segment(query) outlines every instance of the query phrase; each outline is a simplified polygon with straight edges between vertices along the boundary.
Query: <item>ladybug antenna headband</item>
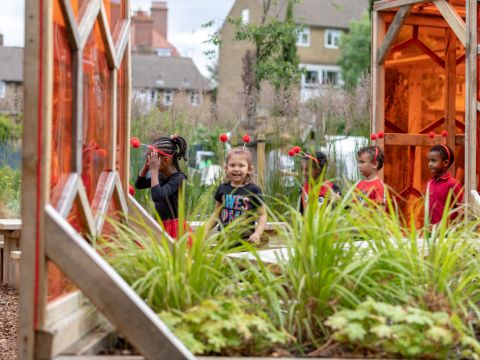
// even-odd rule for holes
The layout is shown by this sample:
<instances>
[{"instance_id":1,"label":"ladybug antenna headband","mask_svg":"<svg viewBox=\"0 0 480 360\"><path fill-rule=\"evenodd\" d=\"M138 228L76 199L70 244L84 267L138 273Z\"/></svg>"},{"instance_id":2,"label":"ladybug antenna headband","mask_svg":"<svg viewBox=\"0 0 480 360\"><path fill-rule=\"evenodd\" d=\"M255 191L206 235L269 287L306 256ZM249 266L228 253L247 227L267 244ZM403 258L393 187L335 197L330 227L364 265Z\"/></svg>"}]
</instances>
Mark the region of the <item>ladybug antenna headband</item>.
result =
<instances>
[{"instance_id":1,"label":"ladybug antenna headband","mask_svg":"<svg viewBox=\"0 0 480 360\"><path fill-rule=\"evenodd\" d=\"M450 164L451 158L451 153L449 147L444 144L438 144L443 147L447 154L447 158ZM440 135L445 139L446 139L448 135L448 131L447 130L443 130ZM429 132L428 135L431 139L433 139L438 135L433 132Z\"/></svg>"},{"instance_id":2,"label":"ladybug antenna headband","mask_svg":"<svg viewBox=\"0 0 480 360\"><path fill-rule=\"evenodd\" d=\"M219 137L220 142L225 143L226 143L230 140L230 136L226 133L222 133ZM251 139L250 135L246 134L245 134L242 139L244 143L243 146L245 148L247 144L251 142L252 139Z\"/></svg>"},{"instance_id":3,"label":"ladybug antenna headband","mask_svg":"<svg viewBox=\"0 0 480 360\"><path fill-rule=\"evenodd\" d=\"M161 150L156 148L152 145L149 145L141 143L139 139L137 137L133 137L130 139L130 143L133 148L138 148L141 146L143 146L149 149L158 153L159 154L171 159L172 157L173 159L173 155L167 153Z\"/></svg>"},{"instance_id":4,"label":"ladybug antenna headband","mask_svg":"<svg viewBox=\"0 0 480 360\"><path fill-rule=\"evenodd\" d=\"M379 131L381 132L371 134L370 139L374 142L378 139L383 139L385 135L383 131ZM372 162L376 162L379 154L379 148L375 143L375 154Z\"/></svg>"},{"instance_id":5,"label":"ladybug antenna headband","mask_svg":"<svg viewBox=\"0 0 480 360\"><path fill-rule=\"evenodd\" d=\"M305 158L307 158L313 161L320 167L320 163L318 159L314 156L303 152L301 148L298 146L294 146L288 151L288 155L292 157L297 156L301 156Z\"/></svg>"}]
</instances>

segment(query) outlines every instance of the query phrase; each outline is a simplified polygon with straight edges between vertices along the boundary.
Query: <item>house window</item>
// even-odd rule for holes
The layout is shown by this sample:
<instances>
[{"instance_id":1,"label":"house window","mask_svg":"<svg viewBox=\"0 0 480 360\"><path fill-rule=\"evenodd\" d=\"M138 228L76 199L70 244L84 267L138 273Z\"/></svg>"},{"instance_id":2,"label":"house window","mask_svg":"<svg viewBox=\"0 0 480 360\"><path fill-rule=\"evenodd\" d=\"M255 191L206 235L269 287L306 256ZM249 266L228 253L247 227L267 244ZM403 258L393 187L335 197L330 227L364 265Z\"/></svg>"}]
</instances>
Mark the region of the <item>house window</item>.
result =
<instances>
[{"instance_id":1,"label":"house window","mask_svg":"<svg viewBox=\"0 0 480 360\"><path fill-rule=\"evenodd\" d=\"M328 84L329 85L335 85L333 86L339 85L339 83L340 75L338 71L327 70L323 70L322 73L322 84L324 85Z\"/></svg>"},{"instance_id":2,"label":"house window","mask_svg":"<svg viewBox=\"0 0 480 360\"><path fill-rule=\"evenodd\" d=\"M341 32L340 30L332 30L330 29L325 31L325 47L328 48L333 49L337 49L339 48Z\"/></svg>"},{"instance_id":3,"label":"house window","mask_svg":"<svg viewBox=\"0 0 480 360\"><path fill-rule=\"evenodd\" d=\"M190 92L190 102L192 106L196 107L201 105L201 95L199 91L197 90Z\"/></svg>"},{"instance_id":4,"label":"house window","mask_svg":"<svg viewBox=\"0 0 480 360\"><path fill-rule=\"evenodd\" d=\"M297 40L297 46L307 47L310 46L310 29L308 28L302 28L302 29L298 31Z\"/></svg>"},{"instance_id":5,"label":"house window","mask_svg":"<svg viewBox=\"0 0 480 360\"><path fill-rule=\"evenodd\" d=\"M172 49L168 48L156 48L155 51L156 55L162 57L171 57L172 55Z\"/></svg>"},{"instance_id":6,"label":"house window","mask_svg":"<svg viewBox=\"0 0 480 360\"><path fill-rule=\"evenodd\" d=\"M317 87L319 84L319 75L318 71L311 70L307 70L305 74L304 81L304 87L306 88L310 88Z\"/></svg>"},{"instance_id":7,"label":"house window","mask_svg":"<svg viewBox=\"0 0 480 360\"><path fill-rule=\"evenodd\" d=\"M5 98L6 96L6 83L2 81L0 81L0 98Z\"/></svg>"},{"instance_id":8,"label":"house window","mask_svg":"<svg viewBox=\"0 0 480 360\"><path fill-rule=\"evenodd\" d=\"M173 91L171 90L166 90L164 91L163 104L165 106L171 106L173 103Z\"/></svg>"},{"instance_id":9,"label":"house window","mask_svg":"<svg viewBox=\"0 0 480 360\"><path fill-rule=\"evenodd\" d=\"M248 25L250 21L250 14L249 9L243 9L241 13L242 23L244 25Z\"/></svg>"}]
</instances>

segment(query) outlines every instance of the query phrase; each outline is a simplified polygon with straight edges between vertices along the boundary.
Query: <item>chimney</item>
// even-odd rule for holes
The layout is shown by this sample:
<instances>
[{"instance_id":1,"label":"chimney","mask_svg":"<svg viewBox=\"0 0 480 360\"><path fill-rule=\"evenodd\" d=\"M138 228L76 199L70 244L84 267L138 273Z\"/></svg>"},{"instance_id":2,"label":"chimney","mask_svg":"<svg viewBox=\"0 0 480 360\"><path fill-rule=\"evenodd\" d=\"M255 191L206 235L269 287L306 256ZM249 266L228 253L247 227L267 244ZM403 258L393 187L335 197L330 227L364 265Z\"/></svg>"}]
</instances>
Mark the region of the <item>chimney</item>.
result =
<instances>
[{"instance_id":1,"label":"chimney","mask_svg":"<svg viewBox=\"0 0 480 360\"><path fill-rule=\"evenodd\" d=\"M151 9L151 16L153 20L153 25L154 29L158 31L165 39L167 39L167 35L168 13L168 9L166 1L153 1Z\"/></svg>"},{"instance_id":2,"label":"chimney","mask_svg":"<svg viewBox=\"0 0 480 360\"><path fill-rule=\"evenodd\" d=\"M0 33L0 47L3 47L4 35Z\"/></svg>"},{"instance_id":3,"label":"chimney","mask_svg":"<svg viewBox=\"0 0 480 360\"><path fill-rule=\"evenodd\" d=\"M138 10L132 18L132 21L135 26L134 36L133 40L133 44L134 50L140 49L144 50L151 49L153 40L152 35L153 25L153 21L144 11Z\"/></svg>"}]
</instances>

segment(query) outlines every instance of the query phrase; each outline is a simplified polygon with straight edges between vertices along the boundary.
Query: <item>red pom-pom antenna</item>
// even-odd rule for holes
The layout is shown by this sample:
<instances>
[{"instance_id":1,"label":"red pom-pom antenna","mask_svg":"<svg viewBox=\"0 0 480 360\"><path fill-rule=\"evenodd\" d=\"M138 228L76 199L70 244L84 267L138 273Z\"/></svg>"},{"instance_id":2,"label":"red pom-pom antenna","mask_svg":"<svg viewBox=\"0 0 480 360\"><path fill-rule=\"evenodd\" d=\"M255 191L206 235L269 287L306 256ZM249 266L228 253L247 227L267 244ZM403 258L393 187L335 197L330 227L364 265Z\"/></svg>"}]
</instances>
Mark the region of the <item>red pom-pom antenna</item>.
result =
<instances>
[{"instance_id":1,"label":"red pom-pom antenna","mask_svg":"<svg viewBox=\"0 0 480 360\"><path fill-rule=\"evenodd\" d=\"M371 134L370 139L371 137L372 142L373 141L377 140L377 135L375 134Z\"/></svg>"},{"instance_id":2,"label":"red pom-pom antenna","mask_svg":"<svg viewBox=\"0 0 480 360\"><path fill-rule=\"evenodd\" d=\"M98 156L104 158L108 156L108 151L106 149L102 148L98 149L97 152Z\"/></svg>"},{"instance_id":3,"label":"red pom-pom antenna","mask_svg":"<svg viewBox=\"0 0 480 360\"><path fill-rule=\"evenodd\" d=\"M435 133L432 131L428 133L428 136L432 139L436 138L435 137Z\"/></svg>"},{"instance_id":4,"label":"red pom-pom antenna","mask_svg":"<svg viewBox=\"0 0 480 360\"><path fill-rule=\"evenodd\" d=\"M139 148L141 144L139 139L136 137L132 137L130 140L130 144L131 144L133 148Z\"/></svg>"},{"instance_id":5,"label":"red pom-pom antenna","mask_svg":"<svg viewBox=\"0 0 480 360\"><path fill-rule=\"evenodd\" d=\"M448 131L447 130L443 130L441 133L442 138L443 137L447 137L448 135Z\"/></svg>"},{"instance_id":6,"label":"red pom-pom antenna","mask_svg":"<svg viewBox=\"0 0 480 360\"><path fill-rule=\"evenodd\" d=\"M128 190L130 195L134 196L135 194L135 188L131 185L130 184Z\"/></svg>"},{"instance_id":7,"label":"red pom-pom antenna","mask_svg":"<svg viewBox=\"0 0 480 360\"><path fill-rule=\"evenodd\" d=\"M295 154L297 154L301 152L301 148L299 146L295 146L291 149L293 150Z\"/></svg>"},{"instance_id":8,"label":"red pom-pom antenna","mask_svg":"<svg viewBox=\"0 0 480 360\"><path fill-rule=\"evenodd\" d=\"M296 154L294 149L290 149L288 152L288 154L290 157L294 157Z\"/></svg>"},{"instance_id":9,"label":"red pom-pom antenna","mask_svg":"<svg viewBox=\"0 0 480 360\"><path fill-rule=\"evenodd\" d=\"M251 141L251 137L247 134L243 136L243 139L244 143L249 143Z\"/></svg>"},{"instance_id":10,"label":"red pom-pom antenna","mask_svg":"<svg viewBox=\"0 0 480 360\"><path fill-rule=\"evenodd\" d=\"M383 139L385 135L384 132L381 131L377 133L377 135L379 139Z\"/></svg>"},{"instance_id":11,"label":"red pom-pom antenna","mask_svg":"<svg viewBox=\"0 0 480 360\"><path fill-rule=\"evenodd\" d=\"M221 134L219 137L219 139L222 143L226 143L228 140L228 135L224 133L225 134Z\"/></svg>"}]
</instances>

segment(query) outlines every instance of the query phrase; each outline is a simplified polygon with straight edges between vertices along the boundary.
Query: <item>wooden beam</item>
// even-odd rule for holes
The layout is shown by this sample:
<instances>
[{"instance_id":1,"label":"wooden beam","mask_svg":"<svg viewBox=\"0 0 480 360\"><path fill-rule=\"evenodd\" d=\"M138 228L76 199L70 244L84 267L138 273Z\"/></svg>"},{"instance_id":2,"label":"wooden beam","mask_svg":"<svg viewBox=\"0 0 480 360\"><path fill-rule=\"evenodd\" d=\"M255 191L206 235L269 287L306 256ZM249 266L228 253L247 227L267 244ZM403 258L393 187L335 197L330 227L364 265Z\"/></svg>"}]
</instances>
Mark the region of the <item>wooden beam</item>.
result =
<instances>
[{"instance_id":1,"label":"wooden beam","mask_svg":"<svg viewBox=\"0 0 480 360\"><path fill-rule=\"evenodd\" d=\"M80 37L76 23L75 16L71 4L70 0L61 0L60 3L61 10L63 15L69 40L70 40L73 50L78 50L80 46Z\"/></svg>"},{"instance_id":2,"label":"wooden beam","mask_svg":"<svg viewBox=\"0 0 480 360\"><path fill-rule=\"evenodd\" d=\"M385 133L385 144L388 145L416 146L432 146L438 144L443 143L443 137L437 136L432 140L428 135L422 134L407 134ZM459 134L455 136L455 144L458 146L462 146L464 143L464 134Z\"/></svg>"},{"instance_id":3,"label":"wooden beam","mask_svg":"<svg viewBox=\"0 0 480 360\"><path fill-rule=\"evenodd\" d=\"M465 196L464 200L467 204L474 205L472 193L474 192L478 197L477 170L477 116L480 109L480 104L477 100L478 96L477 91L477 56L478 52L477 41L477 10L478 4L477 0L467 0L466 4L467 10L467 29L466 38L467 42L466 53L466 74L465 85L466 89L465 102L465 175Z\"/></svg>"},{"instance_id":4,"label":"wooden beam","mask_svg":"<svg viewBox=\"0 0 480 360\"><path fill-rule=\"evenodd\" d=\"M82 14L82 19L78 27L80 38L80 49L83 49L92 31L100 11L101 5L102 4L101 0L91 0L88 4L83 15Z\"/></svg>"},{"instance_id":5,"label":"wooden beam","mask_svg":"<svg viewBox=\"0 0 480 360\"><path fill-rule=\"evenodd\" d=\"M22 215L23 229L20 244L22 253L19 316L18 351L18 359L34 360L35 342L35 332L43 323L46 298L46 268L43 229L44 223L43 205L49 200L49 181L46 177L46 168L50 166L49 149L51 134L46 132L50 127L52 107L53 75L53 1L26 0L25 5L25 39L25 48L23 62L24 73L23 78L24 107L22 144Z\"/></svg>"},{"instance_id":6,"label":"wooden beam","mask_svg":"<svg viewBox=\"0 0 480 360\"><path fill-rule=\"evenodd\" d=\"M87 195L86 190L82 181L79 181L78 186L77 200L80 209L82 213L81 216L83 216L83 220L87 227L88 235L92 237L96 236L95 220L91 209L89 200Z\"/></svg>"},{"instance_id":7,"label":"wooden beam","mask_svg":"<svg viewBox=\"0 0 480 360\"><path fill-rule=\"evenodd\" d=\"M100 30L104 43L106 44L105 49L107 60L110 69L116 69L116 56L115 47L113 41L106 11L105 6L103 2L101 2L99 21L100 26Z\"/></svg>"},{"instance_id":8,"label":"wooden beam","mask_svg":"<svg viewBox=\"0 0 480 360\"><path fill-rule=\"evenodd\" d=\"M445 32L446 45L445 64L445 95L444 102L445 106L444 115L444 129L448 131L448 134L446 140L447 145L454 150L455 148L455 136L456 128L455 124L456 106L456 84L457 86L456 77L457 77L456 70L456 48L457 40L454 33L451 29L446 29ZM455 163L452 163L452 169L456 169Z\"/></svg>"},{"instance_id":9,"label":"wooden beam","mask_svg":"<svg viewBox=\"0 0 480 360\"><path fill-rule=\"evenodd\" d=\"M125 93L124 109L122 109L124 112L124 138L123 147L122 151L124 152L123 173L123 177L122 182L124 189L125 194L128 194L128 190L130 175L130 147L129 145L131 129L131 114L132 92L132 88L131 49L131 41L129 40L125 53L124 60L125 61L124 68L125 73L126 71L125 80L126 84L124 89Z\"/></svg>"},{"instance_id":10,"label":"wooden beam","mask_svg":"<svg viewBox=\"0 0 480 360\"><path fill-rule=\"evenodd\" d=\"M83 167L82 161L83 157L83 79L83 61L82 50L74 51L72 56L73 64L72 95L72 143L72 160L71 158L72 171L82 175Z\"/></svg>"},{"instance_id":11,"label":"wooden beam","mask_svg":"<svg viewBox=\"0 0 480 360\"><path fill-rule=\"evenodd\" d=\"M116 64L117 70L120 66L130 37L130 20L124 20L121 28L119 37L115 45L116 57L115 62L116 60Z\"/></svg>"},{"instance_id":12,"label":"wooden beam","mask_svg":"<svg viewBox=\"0 0 480 360\"><path fill-rule=\"evenodd\" d=\"M398 11L388 29L383 41L381 45L377 51L377 61L379 65L383 63L388 52L393 42L396 38L402 27L405 20L409 15L413 5L403 5Z\"/></svg>"},{"instance_id":13,"label":"wooden beam","mask_svg":"<svg viewBox=\"0 0 480 360\"><path fill-rule=\"evenodd\" d=\"M419 26L441 28L448 28L449 25L442 16L424 16L413 14L411 13L409 17L408 16L404 22L404 25ZM383 18L386 23L391 23L393 20L396 13L394 12L386 12L381 14Z\"/></svg>"},{"instance_id":14,"label":"wooden beam","mask_svg":"<svg viewBox=\"0 0 480 360\"><path fill-rule=\"evenodd\" d=\"M115 171L115 190L113 194L114 198L114 200L118 203L121 210L123 212L124 220L128 220L128 213L129 211L127 201L125 195L126 194L123 190L123 188L120 177L118 172Z\"/></svg>"},{"instance_id":15,"label":"wooden beam","mask_svg":"<svg viewBox=\"0 0 480 360\"><path fill-rule=\"evenodd\" d=\"M108 172L104 171L100 176L98 183L104 185L101 187L97 187L94 200L92 205L95 215L95 225L96 233L100 234L104 224L107 215L113 192L115 188L115 172Z\"/></svg>"},{"instance_id":16,"label":"wooden beam","mask_svg":"<svg viewBox=\"0 0 480 360\"><path fill-rule=\"evenodd\" d=\"M170 331L157 315L129 286L113 268L62 218L58 214L53 207L49 205L45 206L46 219L46 230L50 235L46 241L46 254L78 287L121 333L148 359L194 359L193 355L188 350Z\"/></svg>"},{"instance_id":17,"label":"wooden beam","mask_svg":"<svg viewBox=\"0 0 480 360\"><path fill-rule=\"evenodd\" d=\"M384 109L385 101L385 69L383 64L379 62L377 58L378 54L376 50L382 43L385 32L385 24L383 18L377 11L373 11L372 14L372 90L371 121L371 127L372 133L383 132L385 131L385 107ZM384 139L379 139L378 144L383 150L384 147ZM383 168L379 175L383 180Z\"/></svg>"},{"instance_id":18,"label":"wooden beam","mask_svg":"<svg viewBox=\"0 0 480 360\"><path fill-rule=\"evenodd\" d=\"M423 3L428 3L431 1L425 0L379 0L381 1L376 1L373 6L373 10L378 11L388 10L407 5L413 6L412 5Z\"/></svg>"},{"instance_id":19,"label":"wooden beam","mask_svg":"<svg viewBox=\"0 0 480 360\"><path fill-rule=\"evenodd\" d=\"M56 207L57 212L63 217L66 218L70 212L74 203L75 199L77 195L78 187L78 183L80 180L79 174L73 173L69 175L68 179L63 188L61 196Z\"/></svg>"},{"instance_id":20,"label":"wooden beam","mask_svg":"<svg viewBox=\"0 0 480 360\"><path fill-rule=\"evenodd\" d=\"M117 80L118 82L117 76L118 72L116 68L110 71L110 78L111 76L110 87L110 125L109 154L108 158L109 164L109 170L114 171L116 170L117 139L118 124L117 121L117 100Z\"/></svg>"},{"instance_id":21,"label":"wooden beam","mask_svg":"<svg viewBox=\"0 0 480 360\"><path fill-rule=\"evenodd\" d=\"M434 0L434 4L450 26L453 31L457 37L464 47L466 47L466 26L463 20L458 14L455 9L450 3L445 0Z\"/></svg>"}]
</instances>

